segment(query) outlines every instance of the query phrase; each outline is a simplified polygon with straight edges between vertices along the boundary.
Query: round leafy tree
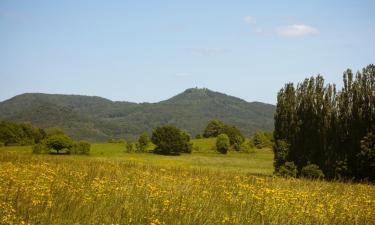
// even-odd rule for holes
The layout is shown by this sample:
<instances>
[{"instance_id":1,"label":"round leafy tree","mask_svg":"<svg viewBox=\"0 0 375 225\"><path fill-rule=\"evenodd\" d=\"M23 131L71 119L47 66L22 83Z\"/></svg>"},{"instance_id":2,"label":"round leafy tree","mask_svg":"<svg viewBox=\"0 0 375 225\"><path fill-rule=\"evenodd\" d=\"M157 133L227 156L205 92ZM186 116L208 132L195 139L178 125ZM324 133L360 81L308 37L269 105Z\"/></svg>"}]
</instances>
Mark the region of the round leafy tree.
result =
<instances>
[{"instance_id":1,"label":"round leafy tree","mask_svg":"<svg viewBox=\"0 0 375 225\"><path fill-rule=\"evenodd\" d=\"M185 133L179 129L173 126L168 125L166 126L159 127L154 130L152 134L151 141L157 146L155 150L155 153L166 154L178 155L182 152L191 152L191 144L189 143L190 139L190 137Z\"/></svg>"},{"instance_id":2,"label":"round leafy tree","mask_svg":"<svg viewBox=\"0 0 375 225\"><path fill-rule=\"evenodd\" d=\"M222 121L218 120L210 120L207 125L203 133L203 137L207 138L212 137L216 137L220 134L224 132L223 131L225 125Z\"/></svg>"},{"instance_id":3,"label":"round leafy tree","mask_svg":"<svg viewBox=\"0 0 375 225\"><path fill-rule=\"evenodd\" d=\"M60 150L66 149L70 150L72 148L73 144L73 142L71 138L66 135L62 134L56 134L48 137L46 141L46 145L49 149L53 149L57 151L58 154Z\"/></svg>"},{"instance_id":4,"label":"round leafy tree","mask_svg":"<svg viewBox=\"0 0 375 225\"><path fill-rule=\"evenodd\" d=\"M223 154L226 154L230 146L230 142L228 136L225 134L221 134L217 137L216 141L216 145L217 151L218 151Z\"/></svg>"}]
</instances>

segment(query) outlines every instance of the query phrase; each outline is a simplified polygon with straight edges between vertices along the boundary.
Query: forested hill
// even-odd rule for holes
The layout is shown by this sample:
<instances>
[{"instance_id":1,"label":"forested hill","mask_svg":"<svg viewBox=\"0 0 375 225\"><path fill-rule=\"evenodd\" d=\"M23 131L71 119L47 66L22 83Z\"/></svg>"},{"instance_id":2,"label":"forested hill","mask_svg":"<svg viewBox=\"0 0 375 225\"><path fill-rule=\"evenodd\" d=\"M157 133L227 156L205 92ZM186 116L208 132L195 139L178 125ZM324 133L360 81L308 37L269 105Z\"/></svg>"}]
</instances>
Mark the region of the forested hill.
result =
<instances>
[{"instance_id":1,"label":"forested hill","mask_svg":"<svg viewBox=\"0 0 375 225\"><path fill-rule=\"evenodd\" d=\"M99 97L72 95L57 95L36 93L19 95L0 103L0 120L7 120L21 122L29 122L41 128L60 127L76 139L85 139L95 141L103 141L109 138L134 137L145 131L150 131L157 126L165 124L172 124L184 129L194 135L201 133L208 120L215 118L238 127L246 134L250 134L257 130L273 130L273 117L275 110L275 106L258 102L247 102L241 99L206 89L191 88L167 100L156 103L147 103L115 102Z\"/></svg>"}]
</instances>

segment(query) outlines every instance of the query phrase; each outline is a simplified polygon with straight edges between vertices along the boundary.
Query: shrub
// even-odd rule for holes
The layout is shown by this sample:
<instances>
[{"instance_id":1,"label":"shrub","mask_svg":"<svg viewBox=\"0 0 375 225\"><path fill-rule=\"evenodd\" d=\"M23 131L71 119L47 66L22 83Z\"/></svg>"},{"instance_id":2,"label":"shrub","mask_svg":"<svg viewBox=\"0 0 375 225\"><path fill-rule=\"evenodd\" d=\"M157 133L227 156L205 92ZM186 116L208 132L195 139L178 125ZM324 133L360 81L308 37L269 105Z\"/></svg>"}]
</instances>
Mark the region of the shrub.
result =
<instances>
[{"instance_id":1,"label":"shrub","mask_svg":"<svg viewBox=\"0 0 375 225\"><path fill-rule=\"evenodd\" d=\"M279 169L279 170L277 174L281 176L290 177L296 177L298 171L296 165L295 166L294 162L285 162Z\"/></svg>"},{"instance_id":2,"label":"shrub","mask_svg":"<svg viewBox=\"0 0 375 225\"><path fill-rule=\"evenodd\" d=\"M318 165L313 164L309 164L305 166L304 166L301 171L301 175L308 178L315 179L324 178L324 174L323 174L322 170L320 170Z\"/></svg>"},{"instance_id":3,"label":"shrub","mask_svg":"<svg viewBox=\"0 0 375 225\"><path fill-rule=\"evenodd\" d=\"M4 147L6 145L2 142L0 142L0 147Z\"/></svg>"},{"instance_id":4,"label":"shrub","mask_svg":"<svg viewBox=\"0 0 375 225\"><path fill-rule=\"evenodd\" d=\"M169 126L164 126L156 128L153 132L151 140L156 146L155 150L154 151L155 153L166 154L178 155L182 152L191 152L192 145L189 143L190 139L190 136L183 132L179 129L173 126L167 125Z\"/></svg>"},{"instance_id":5,"label":"shrub","mask_svg":"<svg viewBox=\"0 0 375 225\"><path fill-rule=\"evenodd\" d=\"M35 154L45 154L50 152L49 148L45 145L47 144L42 143L41 143L34 145L32 148L32 153Z\"/></svg>"},{"instance_id":6,"label":"shrub","mask_svg":"<svg viewBox=\"0 0 375 225\"><path fill-rule=\"evenodd\" d=\"M225 134L221 134L217 137L216 142L216 147L217 151L223 154L226 154L230 146L230 144L229 137Z\"/></svg>"},{"instance_id":7,"label":"shrub","mask_svg":"<svg viewBox=\"0 0 375 225\"><path fill-rule=\"evenodd\" d=\"M256 148L260 149L265 148L272 148L273 144L273 139L272 134L273 136L272 132L268 132L258 131L253 135L252 140Z\"/></svg>"},{"instance_id":8,"label":"shrub","mask_svg":"<svg viewBox=\"0 0 375 225\"><path fill-rule=\"evenodd\" d=\"M81 141L74 143L72 149L70 151L71 154L77 154L84 155L88 155L90 151L91 145L89 142L85 141Z\"/></svg>"},{"instance_id":9,"label":"shrub","mask_svg":"<svg viewBox=\"0 0 375 225\"><path fill-rule=\"evenodd\" d=\"M129 141L125 143L126 151L127 153L131 153L135 152L137 148L136 143L134 143L130 141Z\"/></svg>"},{"instance_id":10,"label":"shrub","mask_svg":"<svg viewBox=\"0 0 375 225\"><path fill-rule=\"evenodd\" d=\"M150 139L147 133L145 132L143 133L139 136L138 141L136 144L136 145L138 152L144 152L149 144L150 143Z\"/></svg>"},{"instance_id":11,"label":"shrub","mask_svg":"<svg viewBox=\"0 0 375 225\"><path fill-rule=\"evenodd\" d=\"M239 151L240 149L241 144L245 141L245 139L243 135L239 129L233 126L231 126L225 125L224 128L223 133L227 135L229 139L230 143L234 150Z\"/></svg>"},{"instance_id":12,"label":"shrub","mask_svg":"<svg viewBox=\"0 0 375 225\"><path fill-rule=\"evenodd\" d=\"M255 151L255 146L253 144L252 140L247 140L241 144L240 148L240 152L247 153L254 153Z\"/></svg>"}]
</instances>

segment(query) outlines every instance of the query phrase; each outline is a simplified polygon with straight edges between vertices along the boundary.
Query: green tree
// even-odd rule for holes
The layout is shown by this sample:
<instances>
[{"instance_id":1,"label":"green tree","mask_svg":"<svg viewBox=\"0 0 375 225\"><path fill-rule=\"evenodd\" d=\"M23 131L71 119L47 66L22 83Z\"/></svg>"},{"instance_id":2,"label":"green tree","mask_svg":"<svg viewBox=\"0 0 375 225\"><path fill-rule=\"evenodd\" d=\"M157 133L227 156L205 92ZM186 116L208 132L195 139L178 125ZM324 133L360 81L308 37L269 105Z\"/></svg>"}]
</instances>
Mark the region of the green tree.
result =
<instances>
[{"instance_id":1,"label":"green tree","mask_svg":"<svg viewBox=\"0 0 375 225\"><path fill-rule=\"evenodd\" d=\"M375 133L375 65L371 64L364 68L354 76L351 70L345 70L343 77L343 88L337 93L335 85L329 84L325 86L323 76L313 77L306 79L295 88L293 84L288 84L279 91L276 105L274 139L275 167L276 173L286 161L294 162L300 172L310 162L319 167L325 175L331 178L344 176L357 179L367 178L374 180L373 164L370 148L363 146L372 146L364 143L371 143L370 138L366 135Z\"/></svg>"},{"instance_id":2,"label":"green tree","mask_svg":"<svg viewBox=\"0 0 375 225\"><path fill-rule=\"evenodd\" d=\"M224 128L225 124L222 121L218 120L210 120L207 125L203 133L203 137L207 138L212 137L216 137L220 134L223 133Z\"/></svg>"},{"instance_id":3,"label":"green tree","mask_svg":"<svg viewBox=\"0 0 375 225\"><path fill-rule=\"evenodd\" d=\"M367 178L371 180L375 180L375 133L368 133L363 139L361 142L361 150L357 155L357 157L360 163L359 162L359 167L358 169L364 178Z\"/></svg>"},{"instance_id":4,"label":"green tree","mask_svg":"<svg viewBox=\"0 0 375 225\"><path fill-rule=\"evenodd\" d=\"M230 145L229 137L225 134L221 134L217 136L216 143L216 147L217 151L223 154L226 154L228 152Z\"/></svg>"},{"instance_id":5,"label":"green tree","mask_svg":"<svg viewBox=\"0 0 375 225\"><path fill-rule=\"evenodd\" d=\"M228 136L230 143L234 150L239 151L240 149L240 147L245 140L244 136L243 135L240 130L233 126L225 125L224 124L223 133L226 134Z\"/></svg>"},{"instance_id":6,"label":"green tree","mask_svg":"<svg viewBox=\"0 0 375 225\"><path fill-rule=\"evenodd\" d=\"M266 132L258 131L253 135L252 140L256 148L260 149L268 147L272 147L273 146L272 141L272 133L270 132Z\"/></svg>"},{"instance_id":7,"label":"green tree","mask_svg":"<svg viewBox=\"0 0 375 225\"><path fill-rule=\"evenodd\" d=\"M137 148L139 152L144 152L151 141L150 142L150 138L148 134L146 133L148 132L145 132L143 133L139 136L137 144Z\"/></svg>"},{"instance_id":8,"label":"green tree","mask_svg":"<svg viewBox=\"0 0 375 225\"><path fill-rule=\"evenodd\" d=\"M73 145L74 144L71 138L66 135L60 134L50 135L46 140L46 146L50 149L56 150L57 154L62 150L65 149L69 152Z\"/></svg>"},{"instance_id":9,"label":"green tree","mask_svg":"<svg viewBox=\"0 0 375 225\"><path fill-rule=\"evenodd\" d=\"M152 142L156 145L156 149L154 151L155 153L164 154L168 154L177 155L181 153L182 152L191 152L191 144L189 143L190 137L185 133L179 129L175 127L170 125L166 125L166 126L159 127L154 130L151 138Z\"/></svg>"}]
</instances>

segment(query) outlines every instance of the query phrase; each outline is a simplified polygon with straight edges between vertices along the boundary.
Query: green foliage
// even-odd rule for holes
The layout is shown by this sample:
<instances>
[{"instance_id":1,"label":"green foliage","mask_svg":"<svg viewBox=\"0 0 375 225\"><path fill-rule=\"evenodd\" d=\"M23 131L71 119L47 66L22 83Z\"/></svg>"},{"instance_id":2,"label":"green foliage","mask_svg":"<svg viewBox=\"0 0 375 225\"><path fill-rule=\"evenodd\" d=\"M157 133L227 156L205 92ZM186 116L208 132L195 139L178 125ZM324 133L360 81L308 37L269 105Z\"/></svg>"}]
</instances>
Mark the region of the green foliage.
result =
<instances>
[{"instance_id":1,"label":"green foliage","mask_svg":"<svg viewBox=\"0 0 375 225\"><path fill-rule=\"evenodd\" d=\"M226 154L228 152L230 145L229 137L225 134L221 134L217 136L216 145L216 147L217 151L223 154Z\"/></svg>"},{"instance_id":2,"label":"green foliage","mask_svg":"<svg viewBox=\"0 0 375 225\"><path fill-rule=\"evenodd\" d=\"M91 145L89 142L85 141L80 141L73 144L71 149L70 152L69 150L70 154L87 155L90 153Z\"/></svg>"},{"instance_id":3,"label":"green foliage","mask_svg":"<svg viewBox=\"0 0 375 225\"><path fill-rule=\"evenodd\" d=\"M284 140L276 140L273 150L274 152L274 163L275 171L278 172L280 168L287 160L287 158L289 150L289 144Z\"/></svg>"},{"instance_id":4,"label":"green foliage","mask_svg":"<svg viewBox=\"0 0 375 225\"><path fill-rule=\"evenodd\" d=\"M219 120L213 120L209 121L204 131L204 132L203 136L207 138L208 137L216 137L221 134L225 134L228 136L230 143L231 146L234 150L239 151L242 143L243 143L245 139L243 135L239 129L233 126L228 125L223 122Z\"/></svg>"},{"instance_id":5,"label":"green foliage","mask_svg":"<svg viewBox=\"0 0 375 225\"><path fill-rule=\"evenodd\" d=\"M151 104L147 103L138 104L127 102L115 102L97 97L69 95L29 94L20 95L0 103L0 119L19 121L29 121L36 126L48 128L53 127L60 127L71 137L77 140L86 140L104 142L111 138L125 137L127 139L134 139L144 131L151 131L156 127L160 126L169 121L174 125L183 129L194 135L200 133L209 119L216 118L240 128L247 136L259 129L271 130L273 126L273 116L276 106L255 102L250 103L234 97L206 89L193 88L165 101Z\"/></svg>"},{"instance_id":6,"label":"green foliage","mask_svg":"<svg viewBox=\"0 0 375 225\"><path fill-rule=\"evenodd\" d=\"M50 153L50 151L48 147L47 147L45 143L39 143L35 145L32 148L32 153L35 154L46 154Z\"/></svg>"},{"instance_id":7,"label":"green foliage","mask_svg":"<svg viewBox=\"0 0 375 225\"><path fill-rule=\"evenodd\" d=\"M281 161L293 161L299 169L311 162L317 165L328 178L332 178L344 176L348 178L375 180L374 159L371 142L372 137L367 135L375 133L375 65L370 64L355 75L349 69L344 72L342 89L337 93L335 85L330 84L326 85L322 76L313 77L306 79L295 88L291 83L285 85L278 94L276 111L274 136L276 144L274 148L276 172ZM276 143L279 140L285 141L288 146L286 150Z\"/></svg>"},{"instance_id":8,"label":"green foliage","mask_svg":"<svg viewBox=\"0 0 375 225\"><path fill-rule=\"evenodd\" d=\"M49 137L55 135L65 135L65 133L61 128L55 127L51 127L53 128L48 128L46 131L47 136Z\"/></svg>"},{"instance_id":9,"label":"green foliage","mask_svg":"<svg viewBox=\"0 0 375 225\"><path fill-rule=\"evenodd\" d=\"M2 142L5 146L14 145L29 145L37 143L39 143L46 135L43 129L36 128L31 125L32 124L26 123L16 123L4 121L0 122L0 142Z\"/></svg>"},{"instance_id":10,"label":"green foliage","mask_svg":"<svg viewBox=\"0 0 375 225\"><path fill-rule=\"evenodd\" d=\"M207 125L203 133L203 137L207 138L212 137L216 137L221 134L223 133L224 128L225 124L222 121L218 120L210 120Z\"/></svg>"},{"instance_id":11,"label":"green foliage","mask_svg":"<svg viewBox=\"0 0 375 225\"><path fill-rule=\"evenodd\" d=\"M363 175L371 180L375 180L375 133L368 133L361 141L361 150L357 155L358 160L359 162L358 169Z\"/></svg>"},{"instance_id":12,"label":"green foliage","mask_svg":"<svg viewBox=\"0 0 375 225\"><path fill-rule=\"evenodd\" d=\"M313 164L309 164L305 166L301 169L301 176L312 179L317 179L324 178L324 173L320 170L318 165Z\"/></svg>"},{"instance_id":13,"label":"green foliage","mask_svg":"<svg viewBox=\"0 0 375 225\"><path fill-rule=\"evenodd\" d=\"M255 147L251 139L247 139L241 144L240 148L240 152L245 153L255 153Z\"/></svg>"},{"instance_id":14,"label":"green foliage","mask_svg":"<svg viewBox=\"0 0 375 225\"><path fill-rule=\"evenodd\" d=\"M67 150L68 153L73 146L73 144L74 144L72 139L66 135L62 134L56 134L49 136L46 140L46 145L49 149L53 149L54 150L58 153L62 150L64 149Z\"/></svg>"},{"instance_id":15,"label":"green foliage","mask_svg":"<svg viewBox=\"0 0 375 225\"><path fill-rule=\"evenodd\" d=\"M176 127L169 125L165 126L159 127L153 131L151 140L156 146L155 153L166 154L173 154L171 155L179 154L182 152L187 152L187 153L191 152L192 144L188 142L190 141L190 136Z\"/></svg>"},{"instance_id":16,"label":"green foliage","mask_svg":"<svg viewBox=\"0 0 375 225\"><path fill-rule=\"evenodd\" d=\"M145 152L145 149L146 151L148 145L149 145L151 141L149 135L148 136L147 132L142 133L139 137L138 140L138 141L136 145L138 152Z\"/></svg>"},{"instance_id":17,"label":"green foliage","mask_svg":"<svg viewBox=\"0 0 375 225\"><path fill-rule=\"evenodd\" d=\"M230 143L230 144L234 150L239 151L240 149L241 144L245 141L245 139L243 135L240 130L233 126L231 126L225 125L224 127L223 134L225 134L228 136Z\"/></svg>"},{"instance_id":18,"label":"green foliage","mask_svg":"<svg viewBox=\"0 0 375 225\"><path fill-rule=\"evenodd\" d=\"M131 141L127 141L125 144L125 148L127 153L133 153L137 151L137 143Z\"/></svg>"},{"instance_id":19,"label":"green foliage","mask_svg":"<svg viewBox=\"0 0 375 225\"><path fill-rule=\"evenodd\" d=\"M271 148L272 148L273 145L272 132L266 132L258 131L253 135L252 140L253 142L255 147L259 149L266 148L266 147Z\"/></svg>"},{"instance_id":20,"label":"green foliage","mask_svg":"<svg viewBox=\"0 0 375 225\"><path fill-rule=\"evenodd\" d=\"M4 147L6 145L2 142L0 142L0 147Z\"/></svg>"},{"instance_id":21,"label":"green foliage","mask_svg":"<svg viewBox=\"0 0 375 225\"><path fill-rule=\"evenodd\" d=\"M278 175L288 177L296 177L298 172L296 165L295 166L294 162L285 162L279 169L279 171L277 173Z\"/></svg>"}]
</instances>

